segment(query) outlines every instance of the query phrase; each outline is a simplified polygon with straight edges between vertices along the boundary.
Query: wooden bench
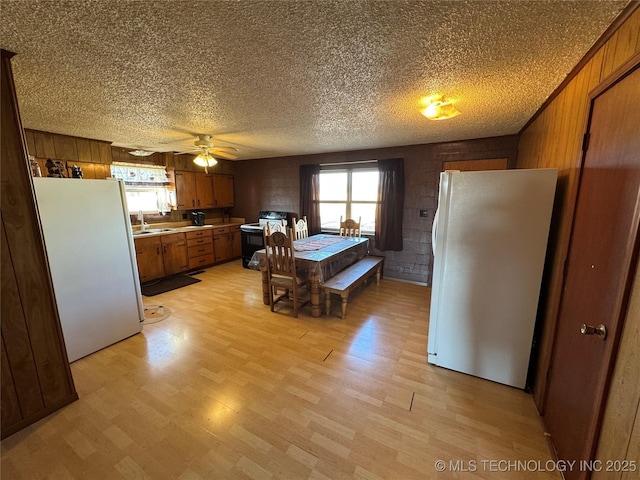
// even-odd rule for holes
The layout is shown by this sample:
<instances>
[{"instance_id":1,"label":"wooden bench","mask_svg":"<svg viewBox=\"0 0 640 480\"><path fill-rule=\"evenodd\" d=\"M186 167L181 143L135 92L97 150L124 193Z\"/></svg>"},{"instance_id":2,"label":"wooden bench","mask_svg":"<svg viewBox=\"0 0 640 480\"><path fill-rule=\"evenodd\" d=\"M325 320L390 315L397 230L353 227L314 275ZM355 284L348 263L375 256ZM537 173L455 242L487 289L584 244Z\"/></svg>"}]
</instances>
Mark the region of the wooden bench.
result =
<instances>
[{"instance_id":1,"label":"wooden bench","mask_svg":"<svg viewBox=\"0 0 640 480\"><path fill-rule=\"evenodd\" d=\"M342 304L341 318L346 318L347 305L349 293L364 282L374 273L376 273L376 283L379 284L384 257L366 256L354 264L343 270L333 277L329 278L322 286L325 292L326 314L330 314L331 297L331 293L341 294Z\"/></svg>"}]
</instances>

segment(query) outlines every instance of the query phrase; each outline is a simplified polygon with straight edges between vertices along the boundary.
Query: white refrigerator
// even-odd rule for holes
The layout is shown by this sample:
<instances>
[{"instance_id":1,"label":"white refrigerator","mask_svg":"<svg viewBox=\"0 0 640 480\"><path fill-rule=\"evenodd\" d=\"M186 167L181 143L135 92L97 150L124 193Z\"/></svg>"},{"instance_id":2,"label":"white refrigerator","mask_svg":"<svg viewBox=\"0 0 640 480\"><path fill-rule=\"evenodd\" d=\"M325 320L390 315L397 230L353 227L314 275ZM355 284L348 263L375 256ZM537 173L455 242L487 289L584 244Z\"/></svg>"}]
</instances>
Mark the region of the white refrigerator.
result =
<instances>
[{"instance_id":1,"label":"white refrigerator","mask_svg":"<svg viewBox=\"0 0 640 480\"><path fill-rule=\"evenodd\" d=\"M138 273L131 226L127 209L123 182L118 180L99 180L37 177L33 179L46 250L53 282L53 286L68 356L71 362L140 332L144 318L144 309L138 279Z\"/></svg>"},{"instance_id":2,"label":"white refrigerator","mask_svg":"<svg viewBox=\"0 0 640 480\"><path fill-rule=\"evenodd\" d=\"M441 172L438 210L433 228L434 263L427 352L429 363L518 388L524 388L528 370L557 177L557 169L520 169L514 170L469 172L449 171Z\"/></svg>"}]
</instances>

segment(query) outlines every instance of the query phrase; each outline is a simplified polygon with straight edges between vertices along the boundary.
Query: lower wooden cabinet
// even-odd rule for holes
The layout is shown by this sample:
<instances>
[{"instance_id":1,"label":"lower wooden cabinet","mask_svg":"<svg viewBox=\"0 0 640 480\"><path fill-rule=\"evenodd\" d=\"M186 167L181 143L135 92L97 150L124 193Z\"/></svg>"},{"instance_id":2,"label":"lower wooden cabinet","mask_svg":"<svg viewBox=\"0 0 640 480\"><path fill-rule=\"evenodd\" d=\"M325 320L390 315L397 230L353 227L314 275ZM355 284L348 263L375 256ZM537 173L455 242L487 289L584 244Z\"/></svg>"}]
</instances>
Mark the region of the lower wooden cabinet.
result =
<instances>
[{"instance_id":1,"label":"lower wooden cabinet","mask_svg":"<svg viewBox=\"0 0 640 480\"><path fill-rule=\"evenodd\" d=\"M164 276L164 266L162 257L161 242L159 235L152 237L139 237L135 239L136 258L137 262L139 276L141 284Z\"/></svg>"},{"instance_id":2,"label":"lower wooden cabinet","mask_svg":"<svg viewBox=\"0 0 640 480\"><path fill-rule=\"evenodd\" d=\"M228 227L222 227L214 228L213 233L215 256L215 262L217 263L241 257L241 249L240 226L230 226Z\"/></svg>"},{"instance_id":3,"label":"lower wooden cabinet","mask_svg":"<svg viewBox=\"0 0 640 480\"><path fill-rule=\"evenodd\" d=\"M182 233L169 233L162 235L145 236L141 235L135 237L135 249L140 281L144 283L163 277L172 275L189 270L201 268L241 257L241 246L240 225L222 227L197 229Z\"/></svg>"},{"instance_id":4,"label":"lower wooden cabinet","mask_svg":"<svg viewBox=\"0 0 640 480\"><path fill-rule=\"evenodd\" d=\"M213 264L215 260L212 230L210 228L188 232L187 231L188 261L189 269L195 269Z\"/></svg>"},{"instance_id":5,"label":"lower wooden cabinet","mask_svg":"<svg viewBox=\"0 0 640 480\"><path fill-rule=\"evenodd\" d=\"M163 235L160 237L161 241L163 254L164 275L167 276L182 272L188 270L187 245L186 239L184 233L177 233L173 234Z\"/></svg>"},{"instance_id":6,"label":"lower wooden cabinet","mask_svg":"<svg viewBox=\"0 0 640 480\"><path fill-rule=\"evenodd\" d=\"M140 281L143 283L166 276L182 272L188 270L187 245L184 232L159 236L143 237L145 236L135 238L135 242L136 256Z\"/></svg>"}]
</instances>

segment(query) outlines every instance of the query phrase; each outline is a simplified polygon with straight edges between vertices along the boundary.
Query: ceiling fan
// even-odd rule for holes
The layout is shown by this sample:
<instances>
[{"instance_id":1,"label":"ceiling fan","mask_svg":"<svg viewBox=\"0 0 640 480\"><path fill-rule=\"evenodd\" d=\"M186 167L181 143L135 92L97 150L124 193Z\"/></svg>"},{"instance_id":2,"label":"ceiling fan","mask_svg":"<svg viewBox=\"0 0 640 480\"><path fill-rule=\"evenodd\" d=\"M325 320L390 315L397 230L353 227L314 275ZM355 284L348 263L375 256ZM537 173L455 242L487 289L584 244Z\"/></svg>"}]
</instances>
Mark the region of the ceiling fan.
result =
<instances>
[{"instance_id":1,"label":"ceiling fan","mask_svg":"<svg viewBox=\"0 0 640 480\"><path fill-rule=\"evenodd\" d=\"M182 151L178 153L194 153L194 151L198 151L202 154L204 153L210 156L215 156L233 160L239 157L234 153L238 152L238 148L232 147L215 146L211 139L211 135L205 134L196 134L197 139L193 143L194 147L187 151Z\"/></svg>"}]
</instances>

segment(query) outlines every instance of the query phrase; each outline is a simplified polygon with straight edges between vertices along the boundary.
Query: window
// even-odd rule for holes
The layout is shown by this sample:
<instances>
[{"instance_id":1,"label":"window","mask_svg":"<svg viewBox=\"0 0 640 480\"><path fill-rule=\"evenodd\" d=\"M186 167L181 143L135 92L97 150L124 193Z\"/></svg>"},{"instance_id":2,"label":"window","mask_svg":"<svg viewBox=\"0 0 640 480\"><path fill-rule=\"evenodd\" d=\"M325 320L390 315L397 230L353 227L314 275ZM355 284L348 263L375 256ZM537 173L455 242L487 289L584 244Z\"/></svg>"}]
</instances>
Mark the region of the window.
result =
<instances>
[{"instance_id":1,"label":"window","mask_svg":"<svg viewBox=\"0 0 640 480\"><path fill-rule=\"evenodd\" d=\"M169 188L169 180L164 166L143 165L115 162L111 166L112 177L125 181L126 200L129 213L134 214L140 211L147 214L154 213L166 214L176 205L175 196L175 191Z\"/></svg>"},{"instance_id":2,"label":"window","mask_svg":"<svg viewBox=\"0 0 640 480\"><path fill-rule=\"evenodd\" d=\"M379 170L372 168L352 168L337 170L325 170L320 172L320 214L322 230L338 230L341 215L344 219L351 218L357 221L361 216L361 229L363 233L375 233L375 214L377 202Z\"/></svg>"},{"instance_id":3,"label":"window","mask_svg":"<svg viewBox=\"0 0 640 480\"><path fill-rule=\"evenodd\" d=\"M128 210L131 215L141 211L148 214L153 213L165 214L171 210L172 205L175 205L175 201L172 201L172 191L165 187L159 187L155 188L149 187L133 187L125 184L126 197Z\"/></svg>"}]
</instances>

